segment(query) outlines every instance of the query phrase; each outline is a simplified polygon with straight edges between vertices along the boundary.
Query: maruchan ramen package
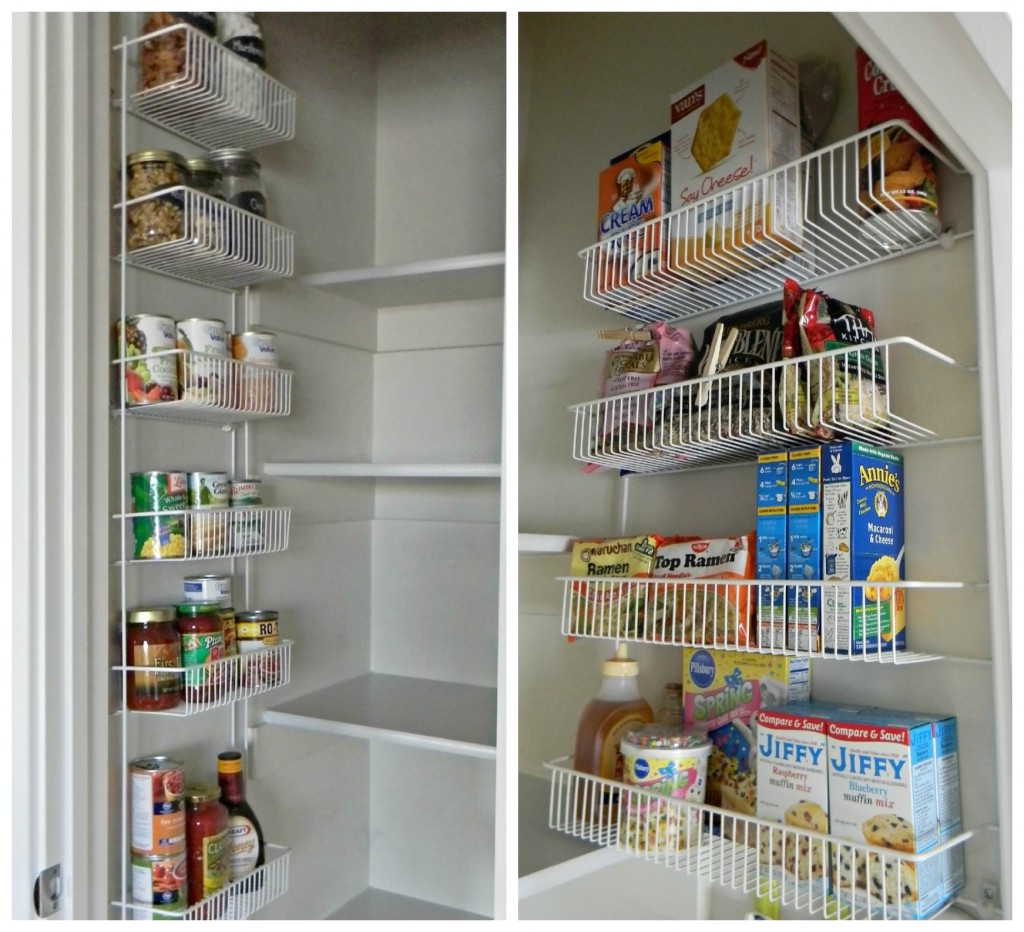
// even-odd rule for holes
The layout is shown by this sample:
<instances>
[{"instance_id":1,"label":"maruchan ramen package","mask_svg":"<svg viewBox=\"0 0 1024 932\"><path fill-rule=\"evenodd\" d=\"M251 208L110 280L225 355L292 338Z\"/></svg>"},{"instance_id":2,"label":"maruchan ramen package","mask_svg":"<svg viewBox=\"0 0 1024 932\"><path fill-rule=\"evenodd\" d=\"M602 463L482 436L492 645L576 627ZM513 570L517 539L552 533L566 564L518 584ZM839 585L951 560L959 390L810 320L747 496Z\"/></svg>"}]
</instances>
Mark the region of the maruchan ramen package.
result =
<instances>
[{"instance_id":1,"label":"maruchan ramen package","mask_svg":"<svg viewBox=\"0 0 1024 932\"><path fill-rule=\"evenodd\" d=\"M752 580L754 573L754 534L749 533L735 538L704 539L696 538L669 538L660 544L655 560L654 576L695 582L701 585L657 587L647 605L647 634L655 639L676 642L684 640L694 644L741 647L749 645L752 610L752 588L746 585L707 586L706 581L714 579Z\"/></svg>"},{"instance_id":2,"label":"maruchan ramen package","mask_svg":"<svg viewBox=\"0 0 1024 932\"><path fill-rule=\"evenodd\" d=\"M678 267L699 266L709 260L719 274L785 258L799 257L802 244L799 171L795 168L779 174L769 186L754 181L757 177L794 161L800 154L799 92L797 66L762 40L672 96L670 109L672 165L671 210L678 210L710 199L673 232L673 261Z\"/></svg>"},{"instance_id":3,"label":"maruchan ramen package","mask_svg":"<svg viewBox=\"0 0 1024 932\"><path fill-rule=\"evenodd\" d=\"M858 654L906 649L905 590L890 585L905 578L904 549L904 474L902 455L857 441L841 441L822 447L821 489L823 520L823 576L826 595L823 616L824 649L829 652ZM828 581L866 581L865 586L827 588Z\"/></svg>"},{"instance_id":4,"label":"maruchan ramen package","mask_svg":"<svg viewBox=\"0 0 1024 932\"><path fill-rule=\"evenodd\" d=\"M651 139L634 149L612 159L610 165L599 174L598 213L598 240L605 245L601 255L602 287L613 288L661 271L664 256L660 225L656 224L636 229L669 212L670 184L669 134L665 133Z\"/></svg>"},{"instance_id":5,"label":"maruchan ramen package","mask_svg":"<svg viewBox=\"0 0 1024 932\"><path fill-rule=\"evenodd\" d=\"M660 539L654 534L628 538L597 539L576 542L573 547L570 576L582 578L580 582L572 584L572 633L579 635L630 637L643 634L646 587L622 581L629 578L649 578L653 574L654 562Z\"/></svg>"},{"instance_id":6,"label":"maruchan ramen package","mask_svg":"<svg viewBox=\"0 0 1024 932\"><path fill-rule=\"evenodd\" d=\"M683 648L682 668L684 725L706 730L713 747L709 761L706 800L711 805L752 816L757 814L757 768L756 725L751 722L753 714L763 706L808 700L810 696L810 660L806 657L792 657L724 650L708 650L701 648Z\"/></svg>"}]
</instances>

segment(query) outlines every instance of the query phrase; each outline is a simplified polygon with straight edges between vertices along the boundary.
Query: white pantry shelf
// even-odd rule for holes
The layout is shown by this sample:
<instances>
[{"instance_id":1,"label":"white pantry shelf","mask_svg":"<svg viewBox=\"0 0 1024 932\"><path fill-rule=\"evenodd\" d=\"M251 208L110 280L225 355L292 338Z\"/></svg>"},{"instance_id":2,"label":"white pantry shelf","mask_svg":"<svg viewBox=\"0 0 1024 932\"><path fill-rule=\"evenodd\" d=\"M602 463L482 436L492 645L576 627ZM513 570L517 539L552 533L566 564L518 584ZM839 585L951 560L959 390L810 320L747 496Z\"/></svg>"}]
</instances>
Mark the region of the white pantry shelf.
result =
<instances>
[{"instance_id":1,"label":"white pantry shelf","mask_svg":"<svg viewBox=\"0 0 1024 932\"><path fill-rule=\"evenodd\" d=\"M451 908L435 903L373 888L367 888L327 918L333 920L482 920L490 917Z\"/></svg>"},{"instance_id":2,"label":"white pantry shelf","mask_svg":"<svg viewBox=\"0 0 1024 932\"><path fill-rule=\"evenodd\" d=\"M327 290L344 298L379 308L501 297L504 293L505 253L498 252L357 269L340 270L309 274L299 278L300 284Z\"/></svg>"},{"instance_id":3,"label":"white pantry shelf","mask_svg":"<svg viewBox=\"0 0 1024 932\"><path fill-rule=\"evenodd\" d=\"M521 555L538 554L567 553L572 551L573 543L580 538L571 536L547 534L527 533L520 532L518 536L518 550Z\"/></svg>"},{"instance_id":4,"label":"white pantry shelf","mask_svg":"<svg viewBox=\"0 0 1024 932\"><path fill-rule=\"evenodd\" d=\"M492 760L496 758L496 725L497 691L493 688L377 673L368 673L286 702L264 712L262 722L330 734L380 740L430 750Z\"/></svg>"},{"instance_id":5,"label":"white pantry shelf","mask_svg":"<svg viewBox=\"0 0 1024 932\"><path fill-rule=\"evenodd\" d=\"M264 474L283 477L362 478L501 478L501 465L494 463L393 463L389 464L361 463L297 463L265 463L263 470Z\"/></svg>"}]
</instances>

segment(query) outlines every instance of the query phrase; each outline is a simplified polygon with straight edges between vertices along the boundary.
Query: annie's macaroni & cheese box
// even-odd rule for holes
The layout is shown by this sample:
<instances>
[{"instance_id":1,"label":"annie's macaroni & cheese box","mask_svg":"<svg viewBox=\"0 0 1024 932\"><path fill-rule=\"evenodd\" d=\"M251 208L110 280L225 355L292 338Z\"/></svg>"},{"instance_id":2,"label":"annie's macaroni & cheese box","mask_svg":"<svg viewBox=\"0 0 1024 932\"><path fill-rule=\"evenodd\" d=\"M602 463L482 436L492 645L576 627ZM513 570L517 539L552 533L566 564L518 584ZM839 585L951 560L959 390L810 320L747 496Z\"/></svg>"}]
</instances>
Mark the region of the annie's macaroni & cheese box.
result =
<instances>
[{"instance_id":1,"label":"annie's macaroni & cheese box","mask_svg":"<svg viewBox=\"0 0 1024 932\"><path fill-rule=\"evenodd\" d=\"M701 204L694 217L688 217L674 233L674 261L683 267L698 264L705 258L726 259L726 268L743 268L798 255L802 245L799 171L795 168L780 174L772 185L754 183L758 176L796 161L800 154L798 71L796 65L762 40L671 97L671 210Z\"/></svg>"},{"instance_id":2,"label":"annie's macaroni & cheese box","mask_svg":"<svg viewBox=\"0 0 1024 932\"><path fill-rule=\"evenodd\" d=\"M826 595L823 616L824 649L841 654L901 650L906 648L905 590L886 584L904 579L904 463L901 455L856 441L842 441L824 446L821 483L823 518L823 569ZM828 588L827 581L867 581L866 586Z\"/></svg>"},{"instance_id":3,"label":"annie's macaroni & cheese box","mask_svg":"<svg viewBox=\"0 0 1024 932\"><path fill-rule=\"evenodd\" d=\"M810 696L810 662L808 658L687 647L682 650L683 724L705 730L713 743L708 764L706 801L711 805L750 815L756 815L757 796L756 779L756 744L751 722L753 714L764 705L775 705L807 700Z\"/></svg>"},{"instance_id":4,"label":"annie's macaroni & cheese box","mask_svg":"<svg viewBox=\"0 0 1024 932\"><path fill-rule=\"evenodd\" d=\"M783 451L758 455L756 479L755 578L759 580L783 580L787 578L788 452ZM757 642L760 647L785 648L785 586L759 586Z\"/></svg>"},{"instance_id":5,"label":"annie's macaroni & cheese box","mask_svg":"<svg viewBox=\"0 0 1024 932\"><path fill-rule=\"evenodd\" d=\"M788 498L787 565L789 579L814 581L805 586L790 586L787 592L786 645L789 649L816 651L820 649L820 603L822 568L821 533L822 529L821 492L821 446L790 450L788 462Z\"/></svg>"}]
</instances>

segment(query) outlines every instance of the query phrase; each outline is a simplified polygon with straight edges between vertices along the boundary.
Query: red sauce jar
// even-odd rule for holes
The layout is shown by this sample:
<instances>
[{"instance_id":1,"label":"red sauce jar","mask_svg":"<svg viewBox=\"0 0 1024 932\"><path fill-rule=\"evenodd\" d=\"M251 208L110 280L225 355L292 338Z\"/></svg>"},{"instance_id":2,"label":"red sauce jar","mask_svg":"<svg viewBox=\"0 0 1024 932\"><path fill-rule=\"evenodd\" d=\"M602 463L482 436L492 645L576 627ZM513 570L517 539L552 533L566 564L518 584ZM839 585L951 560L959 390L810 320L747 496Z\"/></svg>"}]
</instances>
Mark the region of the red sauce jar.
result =
<instances>
[{"instance_id":1,"label":"red sauce jar","mask_svg":"<svg viewBox=\"0 0 1024 932\"><path fill-rule=\"evenodd\" d=\"M225 666L221 661L225 655L223 621L218 603L194 603L186 602L177 605L177 628L180 639L182 665L185 669L181 695L186 702L198 703L214 701L222 697L226 685Z\"/></svg>"},{"instance_id":2,"label":"red sauce jar","mask_svg":"<svg viewBox=\"0 0 1024 932\"><path fill-rule=\"evenodd\" d=\"M181 658L180 639L176 621L176 611L174 606L136 609L128 612L126 618L126 667L155 667L154 672L128 669L127 674L127 708L136 711L162 711L174 708L181 702ZM179 668L163 673L159 668Z\"/></svg>"},{"instance_id":3,"label":"red sauce jar","mask_svg":"<svg viewBox=\"0 0 1024 932\"><path fill-rule=\"evenodd\" d=\"M229 872L228 851L228 839L229 817L227 807L220 801L221 791L219 784L204 784L189 785L185 790L186 812L186 843L188 870L188 901L190 906L215 895L228 885ZM225 904L218 902L209 911L215 915L203 915L197 918L209 919L217 918Z\"/></svg>"}]
</instances>

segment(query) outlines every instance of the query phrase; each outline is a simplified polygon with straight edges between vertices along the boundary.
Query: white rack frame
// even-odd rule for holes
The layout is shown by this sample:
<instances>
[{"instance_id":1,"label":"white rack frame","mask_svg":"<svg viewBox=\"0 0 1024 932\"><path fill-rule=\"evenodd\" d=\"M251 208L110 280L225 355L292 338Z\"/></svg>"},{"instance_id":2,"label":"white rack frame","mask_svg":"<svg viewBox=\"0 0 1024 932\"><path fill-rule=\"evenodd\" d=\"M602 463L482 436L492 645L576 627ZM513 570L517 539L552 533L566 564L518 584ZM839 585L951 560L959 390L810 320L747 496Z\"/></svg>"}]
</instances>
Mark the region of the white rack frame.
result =
<instances>
[{"instance_id":1,"label":"white rack frame","mask_svg":"<svg viewBox=\"0 0 1024 932\"><path fill-rule=\"evenodd\" d=\"M549 828L580 839L628 852L635 857L704 878L741 892L759 893L774 902L808 911L820 919L910 919L904 903L886 904L869 889L841 883L833 893L825 883L816 888L767 863L762 873L759 860L762 845L780 844L808 852L812 860L827 866L840 853L852 863L865 863L883 885L894 870L900 882L906 865L917 865L943 855L962 845L977 832L964 831L922 854L896 853L891 849L862 844L821 833L792 828L773 822L708 805L688 802L573 770L571 757L562 757L543 765L552 772L549 802ZM602 804L609 794L618 807L605 810Z\"/></svg>"},{"instance_id":2,"label":"white rack frame","mask_svg":"<svg viewBox=\"0 0 1024 932\"><path fill-rule=\"evenodd\" d=\"M674 472L703 466L751 461L758 453L824 442L807 431L796 433L794 421L830 431L837 439L855 439L886 447L936 439L936 432L896 415L891 404L896 351L906 351L941 366L970 371L950 357L908 337L894 337L844 349L830 350L807 357L762 365L573 405L568 409L574 413L573 458L579 461L642 473ZM786 414L783 386L809 385L834 386L831 404L817 415L813 409L815 400L807 390L804 405ZM851 391L851 382L871 382L877 377L886 384L885 392L860 393L857 397ZM839 370L848 373L844 381L836 377Z\"/></svg>"},{"instance_id":3,"label":"white rack frame","mask_svg":"<svg viewBox=\"0 0 1024 932\"><path fill-rule=\"evenodd\" d=\"M265 861L264 865L210 897L204 899L183 911L174 911L131 901L115 901L113 905L132 913L133 919L178 920L206 920L210 919L243 920L285 893L288 887L290 848L268 844L265 847Z\"/></svg>"},{"instance_id":4,"label":"white rack frame","mask_svg":"<svg viewBox=\"0 0 1024 932\"><path fill-rule=\"evenodd\" d=\"M963 169L903 121L890 121L743 183L590 246L578 253L584 261L583 299L641 322L672 321L777 293L786 277L808 282L942 242L945 235L891 200L884 204L873 197L868 202L886 213L874 213L893 237L906 239L906 247L888 248L864 235L865 210L858 198L860 148L872 138L897 127L914 137L954 174L965 174ZM723 212L746 218L732 228L730 238L713 242L706 237L704 217ZM869 165L867 183L873 185L876 177ZM771 204L782 205L774 217Z\"/></svg>"},{"instance_id":5,"label":"white rack frame","mask_svg":"<svg viewBox=\"0 0 1024 932\"><path fill-rule=\"evenodd\" d=\"M133 558L126 561L131 564L151 564L237 557L245 557L285 551L288 547L290 530L291 508L252 506L166 511L133 512L113 516L124 524L125 532L131 537L133 530L133 521L140 518L169 519L180 517L183 528L183 552L181 556L150 558ZM241 519L247 519L250 526L257 527L258 539L248 539L248 534L239 544L235 538L235 525ZM132 546L128 552L135 552Z\"/></svg>"},{"instance_id":6,"label":"white rack frame","mask_svg":"<svg viewBox=\"0 0 1024 932\"><path fill-rule=\"evenodd\" d=\"M294 265L294 234L289 230L262 217L184 185L175 185L114 205L117 217L130 224L134 211L146 214L146 204L159 205L179 214L178 233L165 241L126 250L124 257L126 264L219 290L233 291L243 287L292 277Z\"/></svg>"},{"instance_id":7,"label":"white rack frame","mask_svg":"<svg viewBox=\"0 0 1024 932\"><path fill-rule=\"evenodd\" d=\"M855 606L861 609L867 624L874 614L876 630L885 604L889 607L888 617L894 617L899 602L912 614L911 593L922 590L958 591L981 585L976 583L937 581L890 581L874 584L890 590L888 597L870 601L863 590L873 584L860 581L784 580L776 581L719 579L696 581L668 577L591 579L584 577L565 576L557 578L563 585L561 633L572 639L586 638L848 661L905 664L943 659L941 655L885 648L880 641L874 648L854 648L851 619ZM841 617L837 609L835 622L846 625L845 636L826 631L822 620L820 643L812 644L805 631L825 613L818 607L811 616L805 606L815 598L820 607L829 599L838 604L840 592L848 609ZM790 628L789 607L794 604L796 635L784 645L757 641L772 641L770 623L763 608L758 612L762 602L771 603L771 617ZM749 638L740 637L734 606L743 603L749 606ZM649 618L647 605L660 607Z\"/></svg>"},{"instance_id":8,"label":"white rack frame","mask_svg":"<svg viewBox=\"0 0 1024 932\"><path fill-rule=\"evenodd\" d=\"M295 126L295 94L261 70L193 27L179 23L124 42L114 48L123 52L123 60L132 74L138 74L142 44L157 37L180 33L183 46L183 70L177 79L125 95L128 111L166 128L181 136L208 148L237 147L252 149L293 138Z\"/></svg>"},{"instance_id":9,"label":"white rack frame","mask_svg":"<svg viewBox=\"0 0 1024 932\"><path fill-rule=\"evenodd\" d=\"M222 658L197 667L166 667L159 670L160 675L177 674L187 689L179 705L168 710L130 710L133 714L184 717L220 707L288 685L291 680L291 640L284 640L279 644ZM202 688L208 683L216 684L208 688L215 694L208 701L199 702L188 693L188 688ZM154 667L118 666L113 669L124 673L131 672L149 676L154 674Z\"/></svg>"},{"instance_id":10,"label":"white rack frame","mask_svg":"<svg viewBox=\"0 0 1024 932\"><path fill-rule=\"evenodd\" d=\"M126 405L123 410L126 415L224 424L268 417L282 417L290 414L293 371L282 368L247 362L220 355L177 349L149 353L113 360L115 386L113 411L115 415L122 412L119 386L125 384L125 368L141 361L173 356L179 373L194 372L221 388L205 393L185 390L187 396L175 400Z\"/></svg>"}]
</instances>

